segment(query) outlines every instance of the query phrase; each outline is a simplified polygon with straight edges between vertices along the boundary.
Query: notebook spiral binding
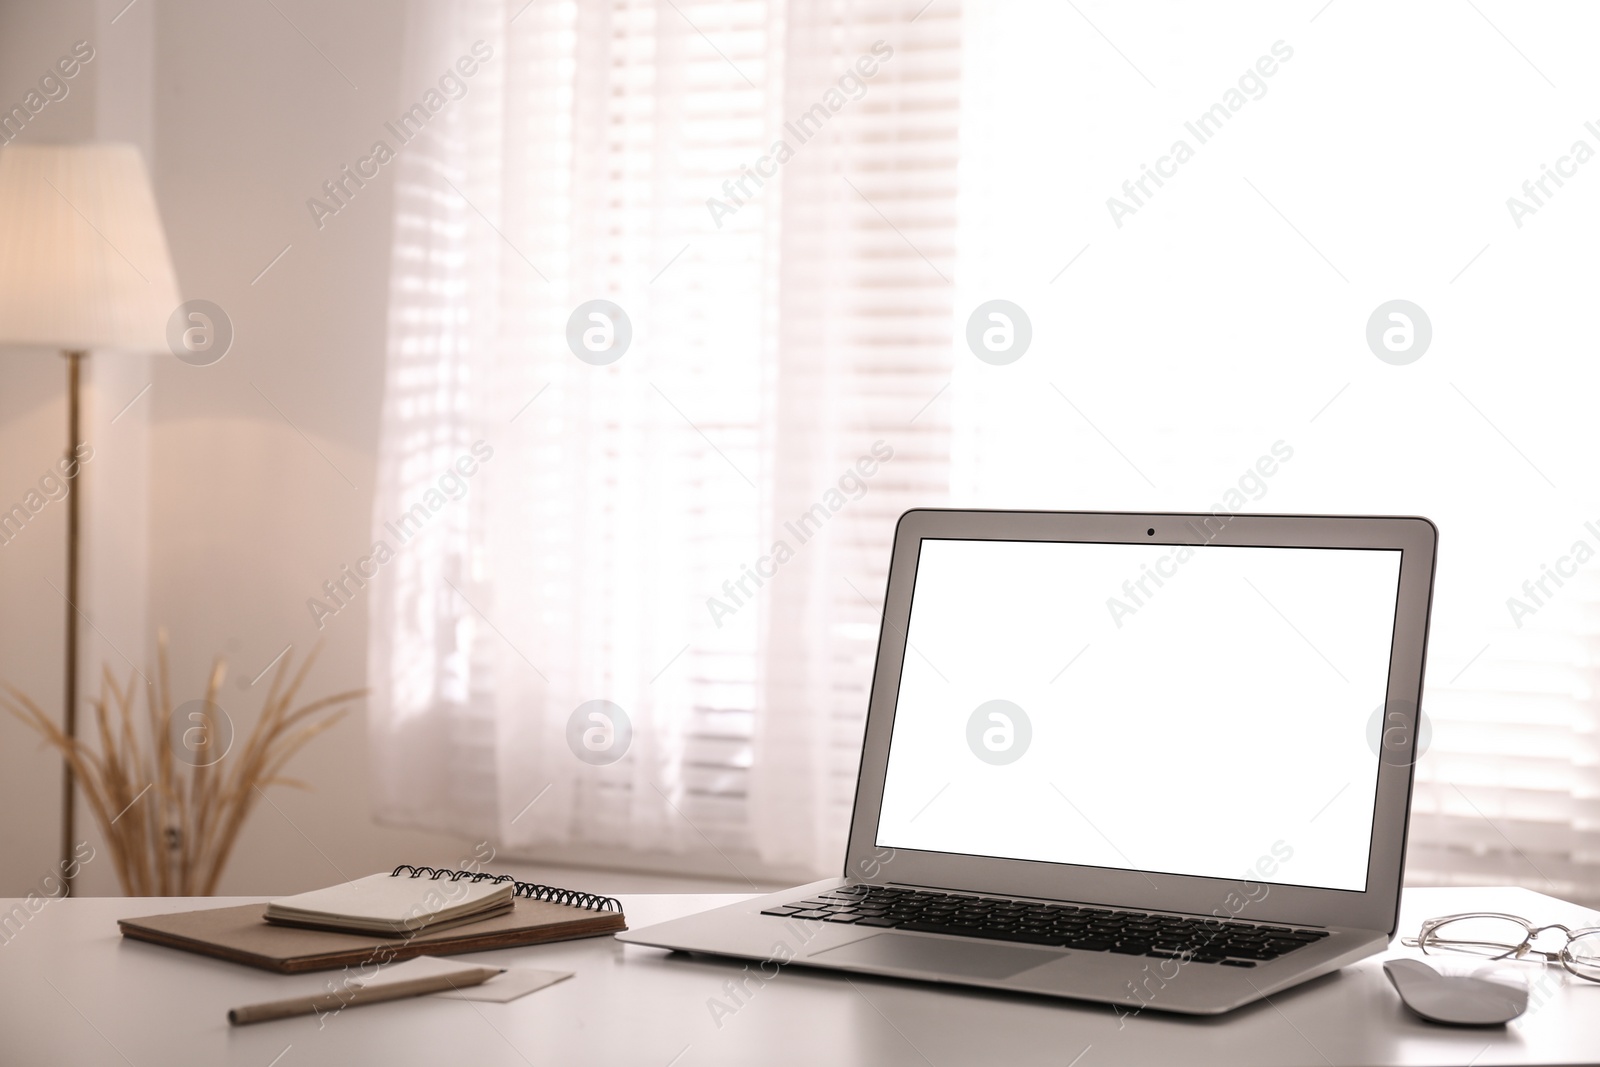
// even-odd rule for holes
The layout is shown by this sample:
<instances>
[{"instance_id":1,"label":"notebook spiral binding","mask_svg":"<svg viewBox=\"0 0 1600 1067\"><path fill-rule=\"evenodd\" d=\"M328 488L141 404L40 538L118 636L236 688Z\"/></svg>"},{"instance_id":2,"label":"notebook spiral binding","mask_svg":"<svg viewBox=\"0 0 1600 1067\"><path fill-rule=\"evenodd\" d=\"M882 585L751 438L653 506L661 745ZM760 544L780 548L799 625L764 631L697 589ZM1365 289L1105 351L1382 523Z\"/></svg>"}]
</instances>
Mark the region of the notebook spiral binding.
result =
<instances>
[{"instance_id":1,"label":"notebook spiral binding","mask_svg":"<svg viewBox=\"0 0 1600 1067\"><path fill-rule=\"evenodd\" d=\"M594 910L623 912L619 901L611 897L516 880L511 875L495 875L487 873L407 865L395 867L391 877L398 877L404 872L410 872L410 877L448 878L452 881L468 880L474 882L490 881L497 882L514 882L514 895L538 901L550 902Z\"/></svg>"}]
</instances>

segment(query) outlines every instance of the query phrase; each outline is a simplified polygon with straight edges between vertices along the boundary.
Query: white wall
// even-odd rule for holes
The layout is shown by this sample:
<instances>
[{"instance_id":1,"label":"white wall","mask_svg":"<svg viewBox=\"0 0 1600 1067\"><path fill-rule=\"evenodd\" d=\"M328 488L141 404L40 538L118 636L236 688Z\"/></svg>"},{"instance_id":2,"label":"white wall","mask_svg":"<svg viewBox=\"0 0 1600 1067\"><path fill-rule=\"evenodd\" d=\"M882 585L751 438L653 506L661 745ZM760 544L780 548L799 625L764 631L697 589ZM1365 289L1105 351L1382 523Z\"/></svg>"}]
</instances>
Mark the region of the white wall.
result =
<instances>
[{"instance_id":1,"label":"white wall","mask_svg":"<svg viewBox=\"0 0 1600 1067\"><path fill-rule=\"evenodd\" d=\"M142 668L154 651L153 626L170 630L175 699L199 697L213 655L225 654L231 667L221 703L237 723L251 723L271 676L247 685L287 644L298 658L324 642L307 690L313 696L365 685L365 604L340 612L319 635L304 602L367 544L383 375L391 193L385 173L319 232L303 204L343 165L365 150L397 107L404 6L370 0L280 0L278 5L221 5L189 0L142 0L112 23L126 0L0 5L0 102L14 98L77 38L94 41L98 63L27 140L124 139L146 147L183 296L221 304L234 323L235 345L220 363L197 369L164 355L103 366L92 405L106 420L147 381L154 383L97 451L83 497L93 516L86 580L95 590L95 625ZM307 747L287 771L314 790L274 789L247 824L221 893L291 892L409 861L453 862L471 855L472 842L374 826L367 810L364 720L359 711ZM0 674L52 710L60 706L62 604L41 577L60 583L64 508L52 504L0 556ZM0 720L0 896L24 893L52 868L56 851L58 766L16 722ZM58 455L65 431L61 361L52 354L7 351L0 365L0 501L19 496ZM109 864L90 864L80 891L116 892ZM116 671L130 673L117 652L98 648Z\"/></svg>"}]
</instances>

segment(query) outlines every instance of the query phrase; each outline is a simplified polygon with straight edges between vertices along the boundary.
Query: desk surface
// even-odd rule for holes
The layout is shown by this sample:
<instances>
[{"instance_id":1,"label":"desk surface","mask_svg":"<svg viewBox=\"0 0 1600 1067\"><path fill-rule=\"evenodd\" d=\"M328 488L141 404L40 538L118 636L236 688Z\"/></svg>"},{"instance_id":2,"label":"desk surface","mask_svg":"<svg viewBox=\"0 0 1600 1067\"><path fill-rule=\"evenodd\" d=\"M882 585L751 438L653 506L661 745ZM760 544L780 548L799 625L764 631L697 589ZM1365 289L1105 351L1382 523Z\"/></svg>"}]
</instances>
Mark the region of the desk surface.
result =
<instances>
[{"instance_id":1,"label":"desk surface","mask_svg":"<svg viewBox=\"0 0 1600 1067\"><path fill-rule=\"evenodd\" d=\"M471 960L574 971L576 977L506 1005L427 998L352 1008L322 1021L310 1016L233 1029L224 1017L231 1006L319 991L330 974L280 976L119 937L115 919L169 910L247 902L247 898L170 899L83 898L49 902L23 924L0 927L0 1061L10 1065L103 1064L297 1067L307 1064L631 1065L686 1067L709 1064L945 1065L998 1063L1090 1067L1106 1064L1459 1065L1595 1063L1600 1060L1600 986L1529 962L1533 1007L1509 1027L1489 1031L1453 1030L1424 1024L1404 1012L1375 958L1223 1017L1200 1019L1152 1014L1120 1019L1110 1008L787 968L737 1001L727 992L744 965L682 956L600 938L472 955ZM1541 922L1595 923L1594 914L1523 889L1418 889L1405 894L1403 933L1430 915L1481 908L1511 911ZM730 902L734 896L624 896L629 923L636 927Z\"/></svg>"}]
</instances>

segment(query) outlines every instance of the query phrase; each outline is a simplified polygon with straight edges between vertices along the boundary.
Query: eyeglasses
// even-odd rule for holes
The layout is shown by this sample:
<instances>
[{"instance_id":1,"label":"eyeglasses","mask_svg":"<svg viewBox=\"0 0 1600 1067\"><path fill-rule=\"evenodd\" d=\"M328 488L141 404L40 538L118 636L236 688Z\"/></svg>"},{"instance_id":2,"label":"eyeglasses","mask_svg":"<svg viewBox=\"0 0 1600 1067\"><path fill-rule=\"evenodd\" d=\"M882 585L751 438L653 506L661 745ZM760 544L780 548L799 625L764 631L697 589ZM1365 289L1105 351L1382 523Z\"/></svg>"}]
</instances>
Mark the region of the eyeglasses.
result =
<instances>
[{"instance_id":1,"label":"eyeglasses","mask_svg":"<svg viewBox=\"0 0 1600 1067\"><path fill-rule=\"evenodd\" d=\"M1524 918L1502 913L1476 912L1448 915L1424 921L1418 936L1401 939L1403 944L1421 949L1425 953L1445 952L1472 955L1488 959L1539 959L1545 962L1559 962L1571 973L1586 980L1600 982L1600 926L1575 929L1559 924L1536 926ZM1560 931L1567 939L1558 950L1534 948L1533 942L1549 930Z\"/></svg>"}]
</instances>

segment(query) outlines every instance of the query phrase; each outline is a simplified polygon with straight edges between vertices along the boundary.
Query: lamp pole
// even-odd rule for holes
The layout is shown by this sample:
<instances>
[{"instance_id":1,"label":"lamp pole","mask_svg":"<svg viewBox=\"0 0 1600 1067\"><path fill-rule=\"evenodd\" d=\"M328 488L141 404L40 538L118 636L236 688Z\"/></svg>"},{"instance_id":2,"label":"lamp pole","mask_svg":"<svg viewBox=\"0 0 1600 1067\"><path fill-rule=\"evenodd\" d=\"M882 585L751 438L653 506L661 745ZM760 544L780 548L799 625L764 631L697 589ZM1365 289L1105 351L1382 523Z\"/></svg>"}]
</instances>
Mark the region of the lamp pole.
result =
<instances>
[{"instance_id":1,"label":"lamp pole","mask_svg":"<svg viewBox=\"0 0 1600 1067\"><path fill-rule=\"evenodd\" d=\"M69 741L76 738L77 714L78 636L77 614L80 560L80 511L78 486L71 484L67 499L66 601L64 702L63 729ZM70 760L64 760L62 783L61 842L59 873L64 883L64 895L71 895L75 880L72 862L75 845L75 774ZM72 471L72 482L82 472L75 459L80 431L80 395L82 363L87 357L87 351L72 350L65 353L68 364L68 436L65 471Z\"/></svg>"}]
</instances>

